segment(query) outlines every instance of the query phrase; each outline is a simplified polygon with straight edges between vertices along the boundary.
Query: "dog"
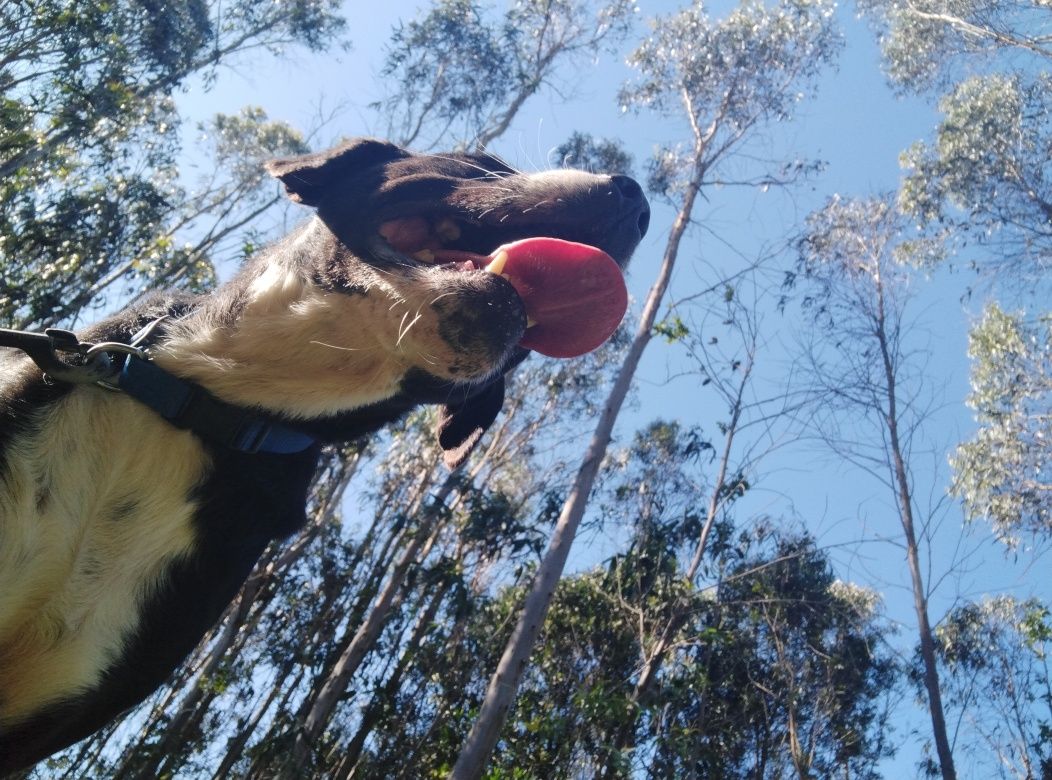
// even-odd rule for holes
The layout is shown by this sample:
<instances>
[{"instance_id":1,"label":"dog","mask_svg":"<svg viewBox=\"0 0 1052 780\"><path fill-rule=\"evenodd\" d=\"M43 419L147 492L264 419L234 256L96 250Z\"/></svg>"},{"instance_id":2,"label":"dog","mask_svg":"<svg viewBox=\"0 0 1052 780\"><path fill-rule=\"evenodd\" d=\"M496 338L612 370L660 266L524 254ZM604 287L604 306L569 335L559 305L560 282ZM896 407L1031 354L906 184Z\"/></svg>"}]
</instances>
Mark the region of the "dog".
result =
<instances>
[{"instance_id":1,"label":"dog","mask_svg":"<svg viewBox=\"0 0 1052 780\"><path fill-rule=\"evenodd\" d=\"M266 165L293 200L316 210L308 222L246 263L236 277L209 295L158 294L78 334L82 341L130 345L120 381L75 384L46 374L21 351L0 348L0 774L26 767L89 735L154 691L197 644L231 601L268 543L293 533L304 524L307 493L323 445L365 437L422 404L440 404L438 437L448 465L460 463L502 407L505 372L526 357L530 323L522 296L506 275L486 272L476 260L513 241L541 236L597 247L623 267L648 228L649 206L638 184L630 178L564 170L523 174L488 153L416 154L382 140L358 139L326 152L272 161Z\"/></svg>"}]
</instances>

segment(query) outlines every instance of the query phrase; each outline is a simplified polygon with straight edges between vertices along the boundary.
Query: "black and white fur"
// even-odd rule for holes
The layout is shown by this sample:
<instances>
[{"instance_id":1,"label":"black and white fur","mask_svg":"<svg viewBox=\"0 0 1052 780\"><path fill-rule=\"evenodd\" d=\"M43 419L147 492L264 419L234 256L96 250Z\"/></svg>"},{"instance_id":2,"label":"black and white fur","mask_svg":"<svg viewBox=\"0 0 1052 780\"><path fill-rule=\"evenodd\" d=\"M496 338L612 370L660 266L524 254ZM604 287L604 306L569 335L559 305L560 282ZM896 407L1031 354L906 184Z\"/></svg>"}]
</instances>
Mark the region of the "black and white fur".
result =
<instances>
[{"instance_id":1,"label":"black and white fur","mask_svg":"<svg viewBox=\"0 0 1052 780\"><path fill-rule=\"evenodd\" d=\"M624 265L645 230L649 208L632 179L568 171L521 175L489 155L415 155L385 142L363 139L324 153L269 163L293 199L317 209L308 223L249 263L234 280L207 297L160 295L80 333L83 340L125 341L145 324L169 314L150 352L158 365L225 400L310 433L321 442L347 441L373 432L421 403L444 403L440 440L452 464L462 457L501 408L504 371L526 355L517 345L527 324L522 304L507 280L483 271L458 271L417 261L394 250L378 232L381 225L411 216L456 222L454 247L484 254L507 241L538 234L598 245ZM231 600L268 542L295 532L303 523L307 490L317 463L319 446L295 455L247 454L207 444L193 433L173 427L136 400L98 386L47 384L34 364L15 350L0 350L0 773L24 767L88 735L153 691L193 648Z\"/></svg>"}]
</instances>

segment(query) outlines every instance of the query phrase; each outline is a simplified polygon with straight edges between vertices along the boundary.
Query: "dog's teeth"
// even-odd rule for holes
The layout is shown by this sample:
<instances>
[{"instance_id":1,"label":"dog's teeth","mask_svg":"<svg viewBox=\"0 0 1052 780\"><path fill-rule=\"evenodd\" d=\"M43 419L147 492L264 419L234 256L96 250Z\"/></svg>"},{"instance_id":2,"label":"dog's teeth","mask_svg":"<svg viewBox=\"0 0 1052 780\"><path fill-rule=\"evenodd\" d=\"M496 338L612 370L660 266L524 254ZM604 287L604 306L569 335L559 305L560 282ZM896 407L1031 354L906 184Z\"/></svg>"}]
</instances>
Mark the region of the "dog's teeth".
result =
<instances>
[{"instance_id":1,"label":"dog's teeth","mask_svg":"<svg viewBox=\"0 0 1052 780\"><path fill-rule=\"evenodd\" d=\"M416 260L427 263L433 263L435 258L434 252L428 249L424 249L416 252L411 255Z\"/></svg>"},{"instance_id":2,"label":"dog's teeth","mask_svg":"<svg viewBox=\"0 0 1052 780\"><path fill-rule=\"evenodd\" d=\"M527 317L527 328L533 327L536 323L534 319Z\"/></svg>"},{"instance_id":3,"label":"dog's teeth","mask_svg":"<svg viewBox=\"0 0 1052 780\"><path fill-rule=\"evenodd\" d=\"M459 225L451 219L447 218L443 218L435 224L434 231L442 240L447 242L459 239L461 235L461 230Z\"/></svg>"},{"instance_id":4,"label":"dog's teeth","mask_svg":"<svg viewBox=\"0 0 1052 780\"><path fill-rule=\"evenodd\" d=\"M503 275L502 272L508 258L508 253L505 251L500 251L486 267L485 270L499 275Z\"/></svg>"}]
</instances>

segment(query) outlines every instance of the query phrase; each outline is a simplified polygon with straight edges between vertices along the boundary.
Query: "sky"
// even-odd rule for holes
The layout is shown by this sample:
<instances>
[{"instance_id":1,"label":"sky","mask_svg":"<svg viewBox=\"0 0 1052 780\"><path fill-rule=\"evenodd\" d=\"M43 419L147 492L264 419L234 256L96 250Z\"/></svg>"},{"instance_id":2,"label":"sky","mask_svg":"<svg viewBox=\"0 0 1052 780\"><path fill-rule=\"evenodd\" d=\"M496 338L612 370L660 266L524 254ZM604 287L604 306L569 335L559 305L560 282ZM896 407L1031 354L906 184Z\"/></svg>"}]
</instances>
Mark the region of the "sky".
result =
<instances>
[{"instance_id":1,"label":"sky","mask_svg":"<svg viewBox=\"0 0 1052 780\"><path fill-rule=\"evenodd\" d=\"M695 216L706 228L692 230L683 246L683 260L669 295L674 300L711 284L741 261L729 247L748 255L764 242L777 241L833 193L863 196L895 189L900 179L899 154L913 142L928 137L939 116L928 100L895 96L883 77L874 35L849 4L838 11L846 42L837 69L823 77L817 99L802 104L796 122L781 126L771 138L772 147L827 161L823 175L793 193L711 192ZM759 467L753 491L739 512L800 521L831 551L839 576L882 591L890 619L901 623L900 646L910 648L916 635L902 547L882 539L897 537L898 525L890 495L877 481L833 457L810 441L781 441L782 447ZM384 127L367 105L380 96L377 79L385 41L396 21L413 17L424 3L390 0L384 3L347 4L352 50L336 55L295 53L285 60L247 59L223 70L211 90L194 83L179 99L188 127L216 112L232 113L246 105L261 106L270 116L303 128L317 125L317 116L339 111L319 134L317 147L354 135L383 135ZM932 410L926 438L915 449L917 495L933 504L943 501L948 474L947 455L974 425L963 402L968 390L967 327L980 302L960 303L969 279L939 271L931 279L919 279L913 291L911 342L928 379L926 390ZM636 172L657 144L676 140L678 129L656 118L622 113L614 96L630 73L622 57L580 65L559 85L570 101L548 92L533 98L495 150L518 167L532 171L558 164L551 152L575 130L621 139L637 161ZM959 598L998 593L1049 596L1052 585L1026 549L1013 556L989 541L984 526L963 533L960 511L949 503L927 552L928 578L935 585L931 612L936 619ZM701 390L696 377L669 378L683 371L682 354L655 339L637 377L638 401L619 424L618 443L627 444L634 430L658 416L700 424L712 433L724 410ZM629 269L629 291L639 302L655 275L673 215L667 206L655 202L651 229ZM909 701L896 716L900 755L883 768L889 777L912 775L921 748L911 729L926 734L926 713ZM764 315L772 335L765 346L762 382L775 392L789 369L794 343L780 332L777 311ZM618 539L611 535L581 539L571 564L582 569L615 551ZM646 32L646 18L675 10L677 3L640 1L638 36ZM712 13L717 16L729 6L715 3Z\"/></svg>"}]
</instances>

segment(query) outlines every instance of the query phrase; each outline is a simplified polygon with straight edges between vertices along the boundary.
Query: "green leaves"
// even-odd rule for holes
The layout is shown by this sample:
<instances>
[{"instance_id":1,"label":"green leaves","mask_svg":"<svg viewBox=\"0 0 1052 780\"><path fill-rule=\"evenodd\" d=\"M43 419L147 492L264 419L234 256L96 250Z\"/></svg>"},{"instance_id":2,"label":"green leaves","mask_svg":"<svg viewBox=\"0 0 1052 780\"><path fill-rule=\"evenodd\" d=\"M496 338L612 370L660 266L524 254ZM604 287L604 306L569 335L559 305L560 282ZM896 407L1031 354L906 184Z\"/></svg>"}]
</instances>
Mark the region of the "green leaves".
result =
<instances>
[{"instance_id":1,"label":"green leaves","mask_svg":"<svg viewBox=\"0 0 1052 780\"><path fill-rule=\"evenodd\" d=\"M1035 55L1052 58L1052 47L1048 33L1052 25L1052 14L1043 0L1023 0L1016 2L996 0L860 0L858 9L869 17L878 34L889 78L903 91L918 92L934 88L941 88L952 82L954 69L962 60L991 59L1000 53L1022 50Z\"/></svg>"},{"instance_id":2,"label":"green leaves","mask_svg":"<svg viewBox=\"0 0 1052 780\"><path fill-rule=\"evenodd\" d=\"M555 161L564 167L580 169L599 173L632 175L632 157L624 148L620 141L611 139L596 139L591 134L574 131L569 138L555 150Z\"/></svg>"},{"instance_id":3,"label":"green leaves","mask_svg":"<svg viewBox=\"0 0 1052 780\"><path fill-rule=\"evenodd\" d=\"M172 233L200 216L200 208L177 180L175 164L180 152L179 119L172 96L194 73L208 81L227 59L260 47L273 50L297 42L316 49L332 42L344 27L336 0L292 0L276 3L235 0L220 5L204 0L74 3L45 0L31 3L4 3L0 12L0 210L0 321L22 327L66 321L86 306L101 306L115 285L121 298L159 280L198 289L212 283L211 251L217 238L237 228L238 217L227 211L227 223L203 228L204 239L192 246L172 239ZM241 185L258 185L263 179L250 180L245 166L259 163L255 153L219 148L219 164L231 163ZM258 137L257 149L303 146L301 140ZM228 122L227 136L248 135L248 123L237 125ZM215 193L209 191L199 200L215 204Z\"/></svg>"},{"instance_id":4,"label":"green leaves","mask_svg":"<svg viewBox=\"0 0 1052 780\"><path fill-rule=\"evenodd\" d=\"M1008 314L992 303L970 335L969 354L973 361L969 405L975 410L979 427L972 439L959 446L951 461L956 473L951 491L962 500L969 518L988 518L1000 538L1011 546L1020 543L1022 534L1052 535L1052 416L1048 412L1052 391L1052 319L1045 317L1029 324L1019 315Z\"/></svg>"},{"instance_id":5,"label":"green leaves","mask_svg":"<svg viewBox=\"0 0 1052 780\"><path fill-rule=\"evenodd\" d=\"M670 17L655 19L651 36L629 57L629 64L639 71L639 78L623 87L620 99L624 107L639 110L647 107L667 115L677 113L683 100L695 122L712 117L725 117L736 130L743 130L757 121L784 120L792 116L794 105L811 86L810 82L833 57L840 46L839 33L833 22L834 5L823 0L785 0L770 7L754 2L745 3L721 20L711 21L700 1Z\"/></svg>"},{"instance_id":6,"label":"green leaves","mask_svg":"<svg viewBox=\"0 0 1052 780\"><path fill-rule=\"evenodd\" d=\"M1018 278L1039 279L1052 265L1052 169L1047 158L1052 143L1052 73L1032 77L994 75L970 78L960 83L939 104L944 116L937 128L933 144L917 143L903 154L902 163L907 172L899 200L902 209L930 226L952 246L987 245L994 251L972 250L978 263L1000 271L1009 271Z\"/></svg>"},{"instance_id":7,"label":"green leaves","mask_svg":"<svg viewBox=\"0 0 1052 780\"><path fill-rule=\"evenodd\" d=\"M450 135L460 144L474 141L483 147L506 131L523 104L545 86L551 86L558 65L589 55L595 55L620 41L629 29L634 3L630 0L523 0L514 4L500 17L475 0L440 0L418 18L397 28L391 40L382 74L387 80L388 96L372 105L388 120L388 135L406 145L434 146Z\"/></svg>"},{"instance_id":8,"label":"green leaves","mask_svg":"<svg viewBox=\"0 0 1052 780\"><path fill-rule=\"evenodd\" d=\"M1048 607L1036 599L1021 600L1006 596L996 596L961 605L951 611L936 630L936 647L945 670L945 699L951 707L969 714L960 720L962 729L961 750L974 760L977 773L986 776L1043 776L1041 768L1052 766L1052 720L1049 716L1049 694L1052 684L1047 662L1052 646ZM990 744L997 745L996 756L985 747Z\"/></svg>"}]
</instances>

